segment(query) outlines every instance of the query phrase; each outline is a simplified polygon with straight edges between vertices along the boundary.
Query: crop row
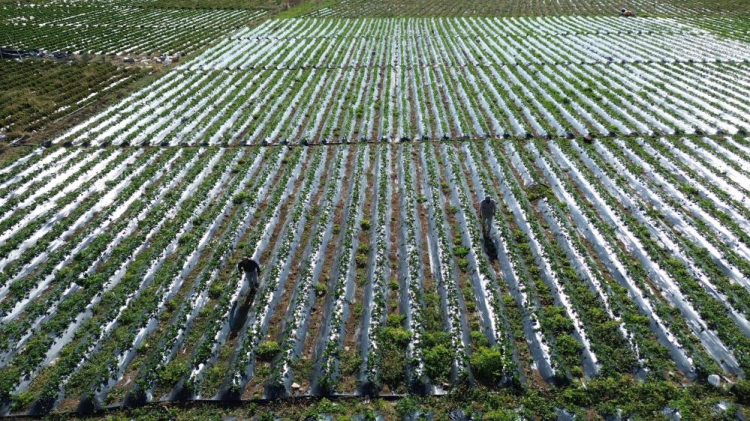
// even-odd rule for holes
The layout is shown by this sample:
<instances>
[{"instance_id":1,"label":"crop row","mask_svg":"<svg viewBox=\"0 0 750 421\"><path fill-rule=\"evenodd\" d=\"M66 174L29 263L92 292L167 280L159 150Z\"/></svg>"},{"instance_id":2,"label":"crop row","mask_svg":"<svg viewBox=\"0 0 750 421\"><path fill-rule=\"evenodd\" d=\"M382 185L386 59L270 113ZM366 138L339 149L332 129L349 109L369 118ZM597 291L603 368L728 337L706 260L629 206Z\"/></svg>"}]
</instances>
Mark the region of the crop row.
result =
<instances>
[{"instance_id":1,"label":"crop row","mask_svg":"<svg viewBox=\"0 0 750 421\"><path fill-rule=\"evenodd\" d=\"M726 16L703 16L689 19L689 22L691 26L707 30L721 36L745 42L750 42L750 31L747 31L750 27L746 19L728 17Z\"/></svg>"},{"instance_id":2,"label":"crop row","mask_svg":"<svg viewBox=\"0 0 750 421\"><path fill-rule=\"evenodd\" d=\"M88 105L102 100L108 95L121 90L140 78L144 74L135 69L122 69L109 64L82 64L62 65L50 62L32 61L17 62L5 60L0 63L0 83L3 87L0 97L0 134L5 134L12 138L18 137L41 130L51 122L78 111Z\"/></svg>"},{"instance_id":3,"label":"crop row","mask_svg":"<svg viewBox=\"0 0 750 421\"><path fill-rule=\"evenodd\" d=\"M5 412L50 411L157 400L235 398L352 393L439 393L458 384L477 382L492 387L553 384L620 373L646 377L704 381L712 373L730 382L750 370L750 237L749 147L746 139L693 137L681 139L526 140L287 148L79 148L38 150L0 170L0 338L0 392ZM258 259L264 267L255 299L249 302L247 281L237 274L235 264L244 254ZM477 202L487 194L499 203L489 239L482 236Z\"/></svg>"},{"instance_id":4,"label":"crop row","mask_svg":"<svg viewBox=\"0 0 750 421\"><path fill-rule=\"evenodd\" d=\"M262 16L265 11L237 10L218 10L212 11L198 10L158 9L116 6L36 7L29 5L7 5L0 8L0 29L5 36L0 45L7 48L25 50L60 51L75 53L108 54L166 53L171 54L186 54L205 47L210 42Z\"/></svg>"},{"instance_id":5,"label":"crop row","mask_svg":"<svg viewBox=\"0 0 750 421\"><path fill-rule=\"evenodd\" d=\"M327 70L315 69L248 71L175 72L60 136L56 143L89 144L239 144L319 143L384 140L478 138L493 137L571 137L697 133L713 134L747 132L749 127L747 103L743 99L748 93L745 65L701 64L660 64L641 64L566 66L393 67ZM321 98L319 93L331 89L333 94Z\"/></svg>"},{"instance_id":6,"label":"crop row","mask_svg":"<svg viewBox=\"0 0 750 421\"><path fill-rule=\"evenodd\" d=\"M527 16L572 15L615 15L622 7L640 14L660 14L664 15L677 14L695 14L697 10L665 1L633 0L622 1L604 0L569 0L550 2L540 0L526 1L517 1L509 0L495 1L487 0L466 2L442 0L432 1L421 0L417 1L393 0L374 2L362 0L339 0L307 14L306 16L319 17L343 17L347 18L360 17L446 16Z\"/></svg>"},{"instance_id":7,"label":"crop row","mask_svg":"<svg viewBox=\"0 0 750 421\"><path fill-rule=\"evenodd\" d=\"M109 6L105 7L93 5L81 6L51 7L43 7L33 4L20 4L10 5L6 4L0 7L0 20L4 23L23 25L35 25L40 27L68 25L93 26L127 26L161 28L167 28L177 26L189 26L193 28L203 28L211 25L221 28L236 28L246 22L253 13L239 10L226 10L215 13L206 13L200 10L178 9L160 9L118 6Z\"/></svg>"},{"instance_id":8,"label":"crop row","mask_svg":"<svg viewBox=\"0 0 750 421\"><path fill-rule=\"evenodd\" d=\"M245 35L227 39L195 59L58 138L58 143L121 144L259 144L335 142L417 139L508 137L571 137L697 133L736 133L748 130L748 67L743 61L750 51L732 41L719 41L702 34L636 35L627 43L617 34L480 37L480 27L492 27L501 32L504 20L367 20L345 21L296 19L277 24L264 24ZM273 37L260 36L275 27Z\"/></svg>"},{"instance_id":9,"label":"crop row","mask_svg":"<svg viewBox=\"0 0 750 421\"><path fill-rule=\"evenodd\" d=\"M345 48L364 38L377 41L369 43L365 56L354 55L337 66L384 66L389 64L407 66L492 64L563 63L623 61L694 61L717 60L742 61L748 58L747 46L740 42L716 37L684 20L668 18L651 18L624 20L613 18L553 17L535 19L529 18L363 19L302 19L272 20L256 27L240 30L182 67L192 69L237 69L286 68L303 66L336 67L330 60L330 55L320 50L319 43L324 46L343 44ZM378 43L394 44L392 49L369 58ZM304 48L298 48L300 39L305 39Z\"/></svg>"}]
</instances>

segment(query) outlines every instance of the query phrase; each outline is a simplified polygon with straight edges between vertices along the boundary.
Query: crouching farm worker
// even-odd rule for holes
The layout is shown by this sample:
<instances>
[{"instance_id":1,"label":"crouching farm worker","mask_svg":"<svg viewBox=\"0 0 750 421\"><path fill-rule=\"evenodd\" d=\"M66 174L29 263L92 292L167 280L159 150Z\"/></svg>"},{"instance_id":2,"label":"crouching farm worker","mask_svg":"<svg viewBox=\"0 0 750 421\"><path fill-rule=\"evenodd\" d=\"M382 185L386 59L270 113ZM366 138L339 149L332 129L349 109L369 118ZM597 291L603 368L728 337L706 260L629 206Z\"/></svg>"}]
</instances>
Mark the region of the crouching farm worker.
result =
<instances>
[{"instance_id":1,"label":"crouching farm worker","mask_svg":"<svg viewBox=\"0 0 750 421\"><path fill-rule=\"evenodd\" d=\"M633 17L634 15L635 14L631 11L625 9L621 9L620 14L621 17Z\"/></svg>"},{"instance_id":2,"label":"crouching farm worker","mask_svg":"<svg viewBox=\"0 0 750 421\"><path fill-rule=\"evenodd\" d=\"M244 274L247 281L249 285L250 291L250 296L254 296L258 286L258 280L261 269L259 265L256 261L251 258L246 256L238 262L237 267L241 275Z\"/></svg>"},{"instance_id":3,"label":"crouching farm worker","mask_svg":"<svg viewBox=\"0 0 750 421\"><path fill-rule=\"evenodd\" d=\"M483 234L485 238L489 237L491 231L493 220L496 210L496 203L490 196L486 196L480 204L480 212L482 223L482 228Z\"/></svg>"}]
</instances>

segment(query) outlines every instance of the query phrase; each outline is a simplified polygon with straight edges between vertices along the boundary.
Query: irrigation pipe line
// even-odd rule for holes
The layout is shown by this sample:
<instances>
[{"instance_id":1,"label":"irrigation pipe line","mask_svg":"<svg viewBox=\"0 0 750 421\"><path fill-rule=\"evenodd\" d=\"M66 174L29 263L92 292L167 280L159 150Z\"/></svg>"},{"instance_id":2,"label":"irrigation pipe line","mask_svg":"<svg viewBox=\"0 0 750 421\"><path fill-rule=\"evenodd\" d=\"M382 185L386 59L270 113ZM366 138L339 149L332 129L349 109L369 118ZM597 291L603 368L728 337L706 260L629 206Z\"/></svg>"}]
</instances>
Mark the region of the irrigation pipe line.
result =
<instances>
[{"instance_id":1,"label":"irrigation pipe line","mask_svg":"<svg viewBox=\"0 0 750 421\"><path fill-rule=\"evenodd\" d=\"M318 147L387 144L420 143L452 143L494 141L510 141L523 142L532 139L539 139L549 141L559 141L572 140L587 141L585 137L577 136L572 139L564 136L556 136L540 138L536 137L526 138L514 136L506 138L491 137L483 138L455 138L438 140L381 141L328 142L283 144L216 144L212 145L200 144L182 144L165 146L158 144L121 145L103 144L53 144L50 140L40 143L29 143L19 144L13 146L42 146L49 149L62 148L71 148L92 149L113 147L126 149L145 148L249 148L265 148L286 147L291 149L297 147ZM740 132L734 135L724 134L663 134L655 133L651 135L643 135L635 133L628 135L602 136L592 137L591 142L604 138L649 138L656 139L660 138L677 139L687 136L697 136L720 141L726 137L739 136L746 136Z\"/></svg>"}]
</instances>

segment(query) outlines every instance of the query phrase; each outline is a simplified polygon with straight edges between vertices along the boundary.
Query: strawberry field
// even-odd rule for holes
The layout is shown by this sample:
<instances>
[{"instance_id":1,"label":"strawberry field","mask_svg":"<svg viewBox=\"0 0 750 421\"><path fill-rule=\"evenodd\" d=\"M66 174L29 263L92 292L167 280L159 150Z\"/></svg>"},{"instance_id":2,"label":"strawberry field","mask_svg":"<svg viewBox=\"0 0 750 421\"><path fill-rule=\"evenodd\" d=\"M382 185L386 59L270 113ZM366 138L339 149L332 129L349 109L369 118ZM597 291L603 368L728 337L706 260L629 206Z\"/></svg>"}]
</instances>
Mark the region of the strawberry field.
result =
<instances>
[{"instance_id":1,"label":"strawberry field","mask_svg":"<svg viewBox=\"0 0 750 421\"><path fill-rule=\"evenodd\" d=\"M48 2L0 1L0 51L14 59L0 61L0 187L0 416L96 416L133 419L205 419L212 418L339 419L732 419L750 403L750 103L750 43L747 20L719 10L733 0L704 0L418 1L316 0L297 2L223 0L212 7L202 0L56 0ZM498 204L488 237L483 235L479 203L487 195ZM261 262L257 292L237 265L246 256ZM638 17L617 17L622 6Z\"/></svg>"},{"instance_id":2,"label":"strawberry field","mask_svg":"<svg viewBox=\"0 0 750 421\"><path fill-rule=\"evenodd\" d=\"M565 0L552 2L541 0L516 1L512 0L483 0L468 2L441 0L428 1L424 0L385 0L376 2L365 0L340 0L330 2L306 15L312 17L344 17L348 18L371 17L461 16L528 16L573 15L583 16L610 15L624 8L639 14L651 14L666 15L681 14L686 15L698 13L702 8L688 1L638 0Z\"/></svg>"},{"instance_id":3,"label":"strawberry field","mask_svg":"<svg viewBox=\"0 0 750 421\"><path fill-rule=\"evenodd\" d=\"M0 45L11 50L29 50L45 52L62 52L76 54L134 55L187 54L203 48L217 38L233 31L266 14L264 10L213 10L167 9L136 7L127 3L111 5L103 2L53 3L48 4L26 3L0 5Z\"/></svg>"},{"instance_id":4,"label":"strawberry field","mask_svg":"<svg viewBox=\"0 0 750 421\"><path fill-rule=\"evenodd\" d=\"M100 103L110 96L121 92L144 76L144 72L134 69L124 69L108 64L67 64L59 65L54 63L29 61L25 62L0 61L0 83L3 87L0 97L0 134L4 134L11 138L16 138L34 133L59 120L79 112L90 105Z\"/></svg>"},{"instance_id":5,"label":"strawberry field","mask_svg":"<svg viewBox=\"0 0 750 421\"><path fill-rule=\"evenodd\" d=\"M441 394L468 380L490 388L559 386L576 380L623 374L698 382L715 373L732 383L750 369L750 326L747 320L750 289L749 209L750 145L743 136L690 138L618 138L598 140L444 142L285 148L87 148L37 150L0 170L1 311L0 384L5 413L59 411L160 400L252 398L330 394ZM262 286L252 304L234 264L244 254L263 262ZM488 194L499 203L490 241L482 238L476 201Z\"/></svg>"},{"instance_id":6,"label":"strawberry field","mask_svg":"<svg viewBox=\"0 0 750 421\"><path fill-rule=\"evenodd\" d=\"M233 34L163 78L54 140L59 143L141 145L295 144L444 139L585 137L666 134L736 134L750 131L749 109L750 77L746 63L750 58L749 44L726 37L718 37L683 20L660 18L631 20L612 18L561 18L509 19L294 19L271 21Z\"/></svg>"}]
</instances>

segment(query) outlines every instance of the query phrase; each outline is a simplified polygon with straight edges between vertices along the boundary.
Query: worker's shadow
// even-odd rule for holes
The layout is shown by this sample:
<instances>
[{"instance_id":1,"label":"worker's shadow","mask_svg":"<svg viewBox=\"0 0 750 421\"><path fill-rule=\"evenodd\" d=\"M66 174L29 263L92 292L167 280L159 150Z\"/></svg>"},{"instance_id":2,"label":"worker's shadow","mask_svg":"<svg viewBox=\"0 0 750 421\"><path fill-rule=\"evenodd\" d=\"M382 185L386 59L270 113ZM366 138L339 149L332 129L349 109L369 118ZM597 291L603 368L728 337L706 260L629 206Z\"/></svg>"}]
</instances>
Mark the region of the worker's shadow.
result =
<instances>
[{"instance_id":1,"label":"worker's shadow","mask_svg":"<svg viewBox=\"0 0 750 421\"><path fill-rule=\"evenodd\" d=\"M232 312L232 316L230 320L230 337L234 337L243 327L246 321L249 312L252 305L252 299L249 299L250 295L249 293L247 298L242 299L236 303L236 309Z\"/></svg>"},{"instance_id":2,"label":"worker's shadow","mask_svg":"<svg viewBox=\"0 0 750 421\"><path fill-rule=\"evenodd\" d=\"M495 238L494 238L491 233L489 237L483 237L483 247L486 254L490 262L493 262L497 260L498 250Z\"/></svg>"},{"instance_id":3,"label":"worker's shadow","mask_svg":"<svg viewBox=\"0 0 750 421\"><path fill-rule=\"evenodd\" d=\"M246 323L247 317L254 301L255 296L257 293L257 288L250 288L247 280L251 276L258 276L246 273L243 277L243 291L240 296L230 314L230 337L233 337L237 335Z\"/></svg>"}]
</instances>

